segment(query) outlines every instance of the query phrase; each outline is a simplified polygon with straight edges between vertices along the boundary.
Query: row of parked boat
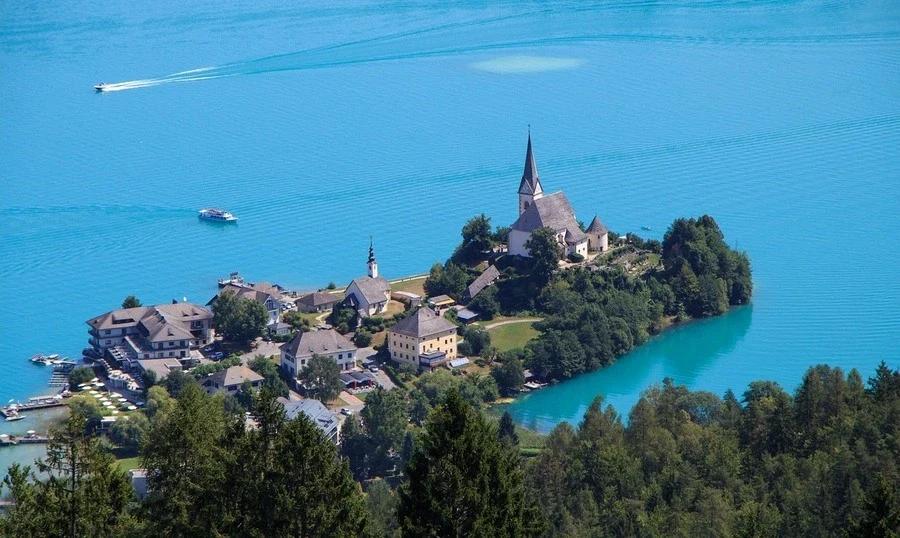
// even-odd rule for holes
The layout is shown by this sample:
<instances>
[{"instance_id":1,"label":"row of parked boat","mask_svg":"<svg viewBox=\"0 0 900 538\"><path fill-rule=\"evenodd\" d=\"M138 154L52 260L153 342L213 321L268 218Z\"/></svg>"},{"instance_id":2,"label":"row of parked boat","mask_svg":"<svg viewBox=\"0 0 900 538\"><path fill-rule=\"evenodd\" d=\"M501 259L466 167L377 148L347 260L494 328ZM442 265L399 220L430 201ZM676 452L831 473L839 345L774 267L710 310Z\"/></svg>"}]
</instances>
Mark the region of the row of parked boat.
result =
<instances>
[{"instance_id":1,"label":"row of parked boat","mask_svg":"<svg viewBox=\"0 0 900 538\"><path fill-rule=\"evenodd\" d=\"M56 366L77 365L77 361L62 357L58 354L42 355L44 354L38 354L30 357L30 362L35 364L44 366L51 365Z\"/></svg>"}]
</instances>

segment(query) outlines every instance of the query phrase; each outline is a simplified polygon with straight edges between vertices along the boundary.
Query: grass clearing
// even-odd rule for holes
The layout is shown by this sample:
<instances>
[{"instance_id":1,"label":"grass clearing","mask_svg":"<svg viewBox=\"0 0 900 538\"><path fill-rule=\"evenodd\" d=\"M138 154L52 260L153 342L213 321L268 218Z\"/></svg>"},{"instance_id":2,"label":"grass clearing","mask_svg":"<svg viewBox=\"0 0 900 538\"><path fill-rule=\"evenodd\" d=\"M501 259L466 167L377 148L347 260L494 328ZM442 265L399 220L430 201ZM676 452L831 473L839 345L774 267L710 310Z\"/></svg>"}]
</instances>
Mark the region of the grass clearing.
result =
<instances>
[{"instance_id":1,"label":"grass clearing","mask_svg":"<svg viewBox=\"0 0 900 538\"><path fill-rule=\"evenodd\" d=\"M400 291L417 294L421 296L426 295L423 286L426 279L426 276L422 276L399 282L391 282L391 291Z\"/></svg>"},{"instance_id":2,"label":"grass clearing","mask_svg":"<svg viewBox=\"0 0 900 538\"><path fill-rule=\"evenodd\" d=\"M141 468L140 457L130 457L116 460L116 464L121 471L126 472L131 469Z\"/></svg>"},{"instance_id":3,"label":"grass clearing","mask_svg":"<svg viewBox=\"0 0 900 538\"><path fill-rule=\"evenodd\" d=\"M538 336L539 332L533 326L534 322L523 322L521 323L512 323L493 328L488 330L491 337L491 345L495 346L501 352L511 349L524 347L527 342Z\"/></svg>"}]
</instances>

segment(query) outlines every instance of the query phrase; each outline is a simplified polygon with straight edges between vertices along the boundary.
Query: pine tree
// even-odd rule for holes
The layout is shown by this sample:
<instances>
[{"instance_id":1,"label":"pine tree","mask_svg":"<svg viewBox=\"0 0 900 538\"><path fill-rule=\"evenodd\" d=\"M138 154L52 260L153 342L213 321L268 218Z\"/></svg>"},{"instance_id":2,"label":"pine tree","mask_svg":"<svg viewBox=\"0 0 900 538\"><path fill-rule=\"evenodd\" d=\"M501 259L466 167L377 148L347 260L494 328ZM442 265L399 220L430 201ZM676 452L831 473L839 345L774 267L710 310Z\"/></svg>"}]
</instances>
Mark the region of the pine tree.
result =
<instances>
[{"instance_id":1,"label":"pine tree","mask_svg":"<svg viewBox=\"0 0 900 538\"><path fill-rule=\"evenodd\" d=\"M443 403L430 414L418 447L406 468L407 480L400 488L399 524L404 536L443 536L447 537L478 536L526 536L536 534L535 523L537 511L530 508L526 501L521 468L517 455L501 445L494 430L480 413L464 402L456 390L451 390Z\"/></svg>"},{"instance_id":2,"label":"pine tree","mask_svg":"<svg viewBox=\"0 0 900 538\"><path fill-rule=\"evenodd\" d=\"M519 441L512 418L508 411L503 414L499 423L498 434L499 440L507 446L515 448Z\"/></svg>"}]
</instances>

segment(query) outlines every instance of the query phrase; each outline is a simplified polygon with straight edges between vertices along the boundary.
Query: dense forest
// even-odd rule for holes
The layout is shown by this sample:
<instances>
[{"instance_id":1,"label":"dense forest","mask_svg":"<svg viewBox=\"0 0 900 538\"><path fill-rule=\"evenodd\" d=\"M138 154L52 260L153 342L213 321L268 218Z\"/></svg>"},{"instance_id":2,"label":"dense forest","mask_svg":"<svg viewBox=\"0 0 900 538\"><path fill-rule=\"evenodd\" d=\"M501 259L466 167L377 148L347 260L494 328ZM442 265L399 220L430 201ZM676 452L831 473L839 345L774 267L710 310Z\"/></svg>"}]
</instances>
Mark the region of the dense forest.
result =
<instances>
[{"instance_id":1,"label":"dense forest","mask_svg":"<svg viewBox=\"0 0 900 538\"><path fill-rule=\"evenodd\" d=\"M821 366L809 369L793 396L771 381L752 382L741 397L689 391L668 381L645 392L626 421L597 398L576 429L564 422L552 431L536 454L518 450L517 434L506 415L499 424L478 408L477 397L463 397L459 380L439 379L410 390L378 391L360 422L351 422L340 453L307 418L286 420L273 392L266 388L253 400L252 427L242 413L230 412L221 397L208 396L188 380L176 399L157 389L148 408L150 427L140 440L142 463L149 471L150 495L140 502L100 439L86 433L84 418L76 412L54 434L46 457L33 469L14 464L3 484L13 504L0 519L0 534L8 536L590 536L898 536L900 516L900 372L881 364L866 384L857 372ZM398 443L404 456L390 478L354 482L345 451L348 442L368 442L374 468L390 461ZM434 399L420 426L407 427L417 398Z\"/></svg>"}]
</instances>

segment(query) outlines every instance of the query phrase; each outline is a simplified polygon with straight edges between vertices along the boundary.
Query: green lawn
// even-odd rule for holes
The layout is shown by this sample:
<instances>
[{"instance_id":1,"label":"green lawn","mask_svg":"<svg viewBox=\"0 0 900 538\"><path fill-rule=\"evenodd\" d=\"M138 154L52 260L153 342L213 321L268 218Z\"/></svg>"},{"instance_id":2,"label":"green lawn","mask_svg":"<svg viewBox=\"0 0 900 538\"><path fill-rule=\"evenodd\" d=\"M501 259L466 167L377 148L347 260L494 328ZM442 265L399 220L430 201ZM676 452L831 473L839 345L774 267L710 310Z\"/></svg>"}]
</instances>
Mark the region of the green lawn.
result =
<instances>
[{"instance_id":1,"label":"green lawn","mask_svg":"<svg viewBox=\"0 0 900 538\"><path fill-rule=\"evenodd\" d=\"M524 322L504 325L489 330L492 345L502 352L511 349L524 347L527 342L536 337L540 333L533 327L533 323L528 323Z\"/></svg>"},{"instance_id":2,"label":"green lawn","mask_svg":"<svg viewBox=\"0 0 900 538\"><path fill-rule=\"evenodd\" d=\"M126 472L131 469L140 468L140 457L132 457L130 458L125 458L116 460L116 463L120 470Z\"/></svg>"},{"instance_id":3,"label":"green lawn","mask_svg":"<svg viewBox=\"0 0 900 538\"><path fill-rule=\"evenodd\" d=\"M391 291L402 291L417 294L421 296L425 296L425 292L423 286L426 277L423 276L409 280L406 280L402 282L391 282Z\"/></svg>"}]
</instances>

